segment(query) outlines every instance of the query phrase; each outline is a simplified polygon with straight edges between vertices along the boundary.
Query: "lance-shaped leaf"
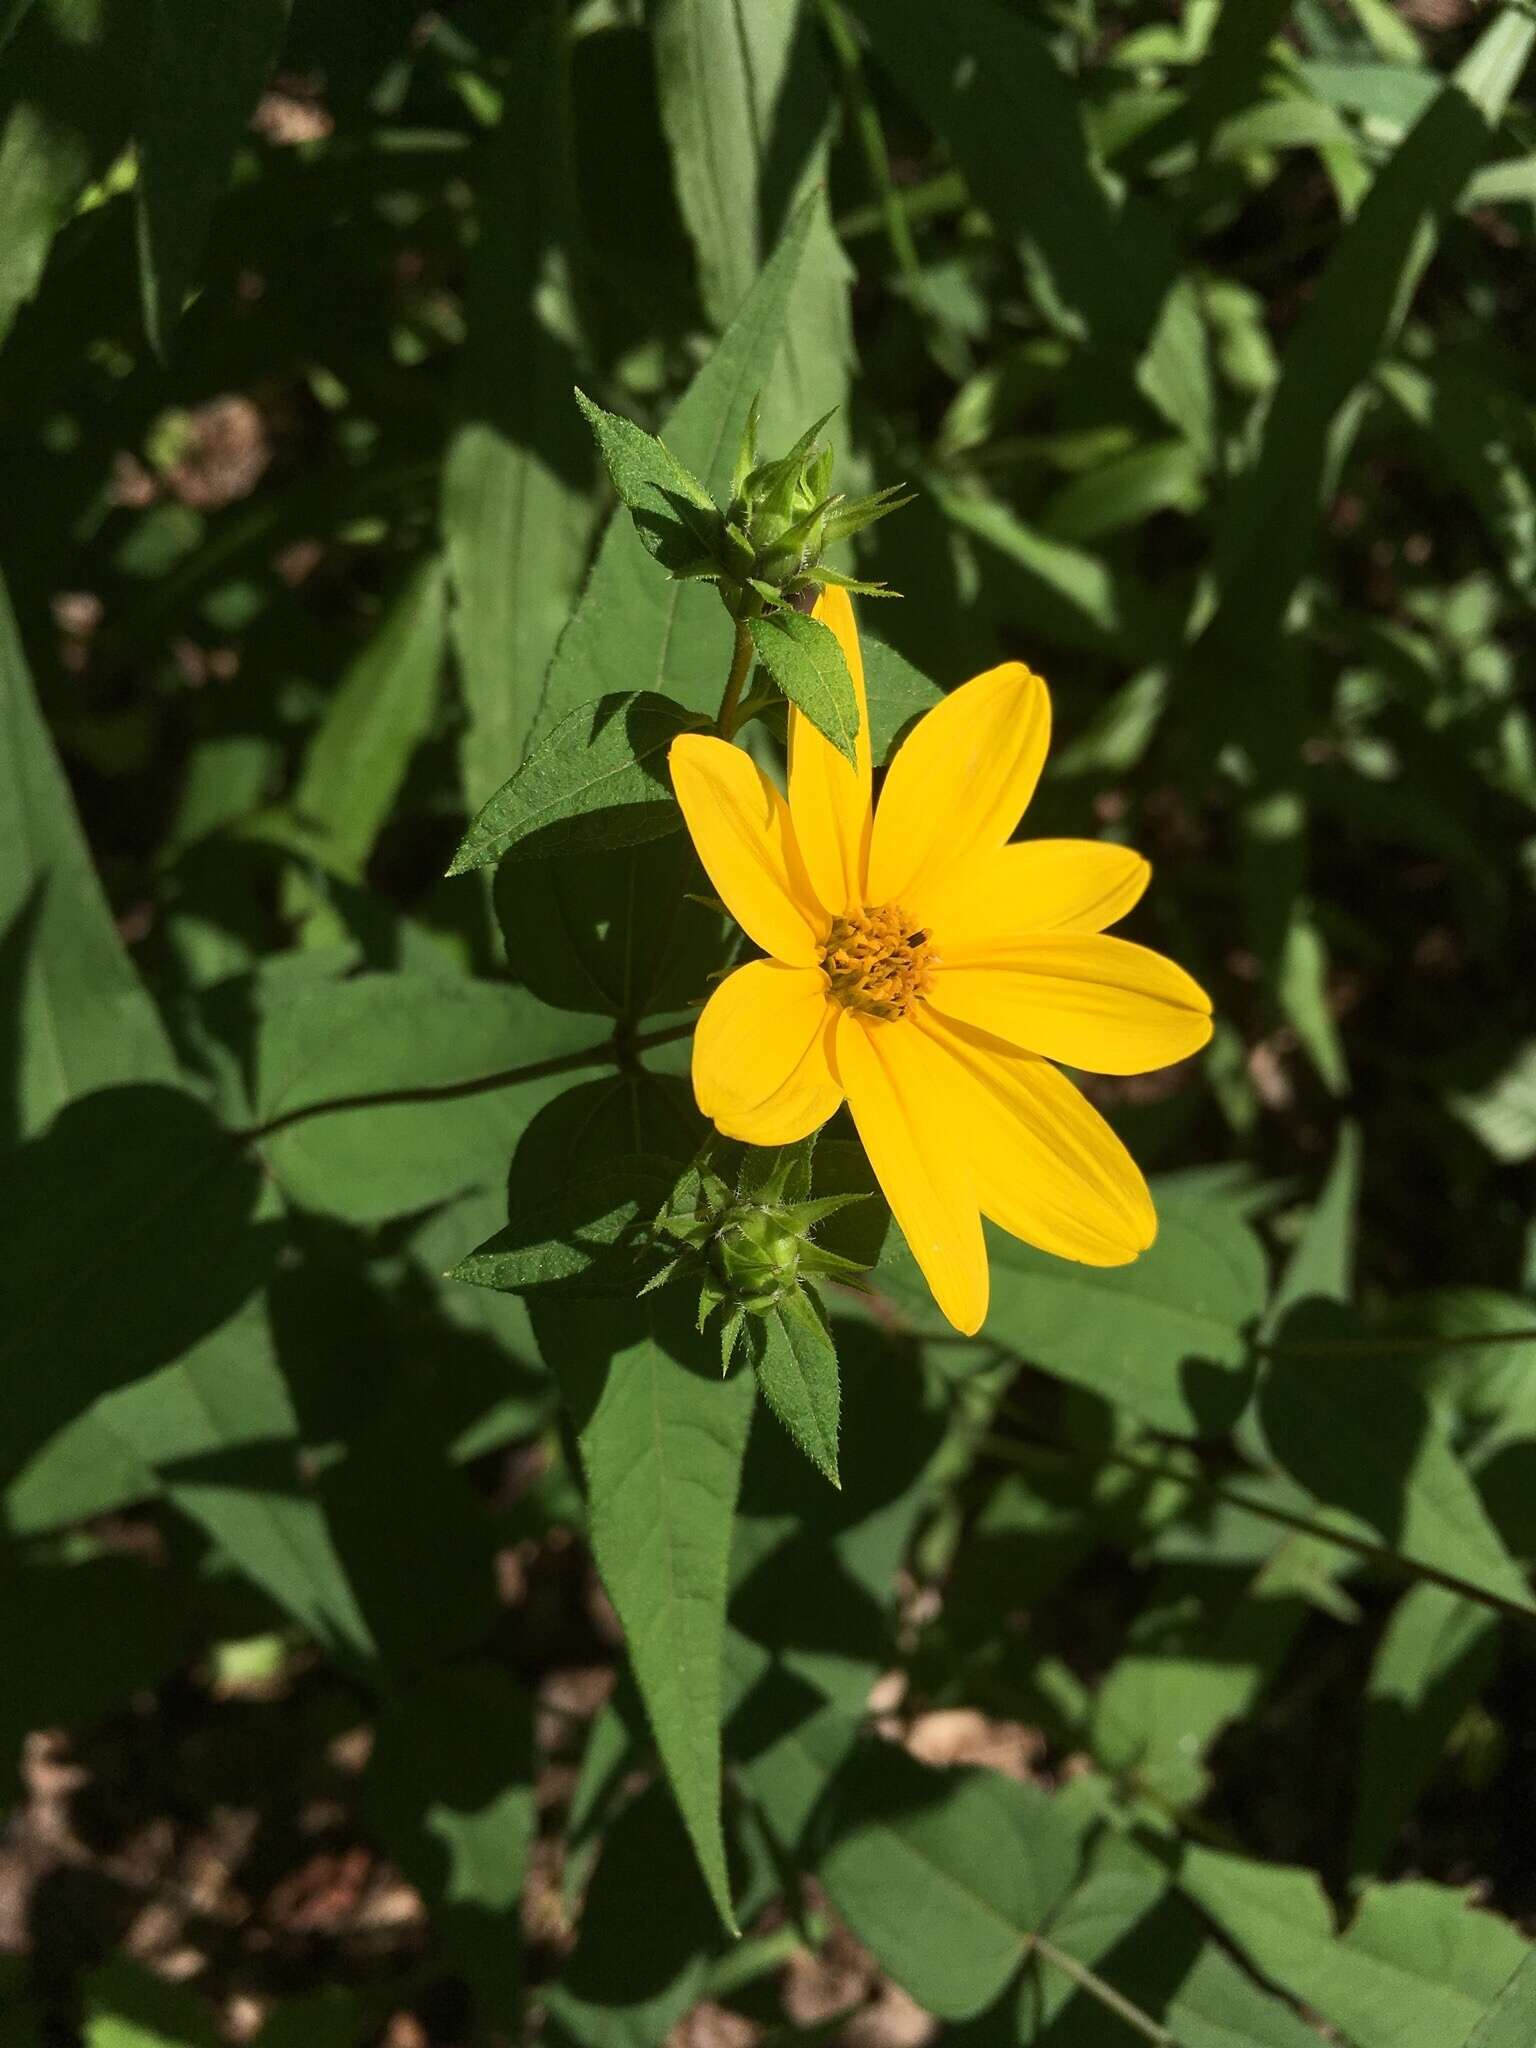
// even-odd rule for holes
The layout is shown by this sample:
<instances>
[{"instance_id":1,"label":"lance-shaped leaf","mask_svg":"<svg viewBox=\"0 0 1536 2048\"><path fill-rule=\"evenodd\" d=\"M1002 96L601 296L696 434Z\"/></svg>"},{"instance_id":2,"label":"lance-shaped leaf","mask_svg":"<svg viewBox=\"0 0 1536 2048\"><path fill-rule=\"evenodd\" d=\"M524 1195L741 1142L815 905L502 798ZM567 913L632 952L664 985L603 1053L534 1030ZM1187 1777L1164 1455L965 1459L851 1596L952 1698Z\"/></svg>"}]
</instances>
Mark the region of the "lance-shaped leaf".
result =
<instances>
[{"instance_id":1,"label":"lance-shaped leaf","mask_svg":"<svg viewBox=\"0 0 1536 2048\"><path fill-rule=\"evenodd\" d=\"M749 1319L758 1385L770 1407L803 1451L834 1486L840 1486L837 1457L840 1401L837 1354L831 1335L812 1295L798 1287L765 1316Z\"/></svg>"},{"instance_id":2,"label":"lance-shaped leaf","mask_svg":"<svg viewBox=\"0 0 1536 2048\"><path fill-rule=\"evenodd\" d=\"M597 407L578 387L574 396L591 429L613 486L630 513L635 530L648 552L670 570L682 571L719 554L723 519L705 487L658 439L627 418Z\"/></svg>"},{"instance_id":3,"label":"lance-shaped leaf","mask_svg":"<svg viewBox=\"0 0 1536 2048\"><path fill-rule=\"evenodd\" d=\"M568 395L577 369L577 312L564 253L572 245L568 10L561 0L528 0L486 18L488 54L506 55L506 75L517 80L472 183L478 234L470 262L456 412L443 463L442 523L455 599L452 622L467 720L460 747L468 806L478 808L522 760L548 665L581 586L597 514L591 445Z\"/></svg>"},{"instance_id":4,"label":"lance-shaped leaf","mask_svg":"<svg viewBox=\"0 0 1536 2048\"><path fill-rule=\"evenodd\" d=\"M850 762L855 763L859 715L851 677L836 637L824 623L793 611L784 611L750 621L750 631L757 654L785 695Z\"/></svg>"},{"instance_id":5,"label":"lance-shaped leaf","mask_svg":"<svg viewBox=\"0 0 1536 2048\"><path fill-rule=\"evenodd\" d=\"M377 836L390 816L416 747L430 727L436 705L445 638L444 582L440 564L430 559L410 577L347 672L310 744L292 805L319 859L345 878L360 880Z\"/></svg>"},{"instance_id":6,"label":"lance-shaped leaf","mask_svg":"<svg viewBox=\"0 0 1536 2048\"><path fill-rule=\"evenodd\" d=\"M488 801L459 846L448 872L451 876L492 864L508 854L520 859L639 843L678 829L682 820L666 775L666 756L674 737L704 721L651 691L612 695L573 710L531 754L515 775Z\"/></svg>"},{"instance_id":7,"label":"lance-shaped leaf","mask_svg":"<svg viewBox=\"0 0 1536 2048\"><path fill-rule=\"evenodd\" d=\"M161 1022L115 931L53 744L36 701L4 588L0 583L0 1139L39 1131L65 1102L92 1089L119 1082L170 1080L176 1068Z\"/></svg>"},{"instance_id":8,"label":"lance-shaped leaf","mask_svg":"<svg viewBox=\"0 0 1536 2048\"><path fill-rule=\"evenodd\" d=\"M247 0L240 6L208 8L197 0L153 0L147 70L154 86L141 94L137 123L139 235L145 325L153 345L163 354L196 273L215 204L228 177L230 164L287 28L289 0Z\"/></svg>"},{"instance_id":9,"label":"lance-shaped leaf","mask_svg":"<svg viewBox=\"0 0 1536 2048\"><path fill-rule=\"evenodd\" d=\"M631 1663L677 1803L717 1909L734 1926L721 1820L721 1663L733 1518L753 1401L753 1379L742 1371L722 1381L712 1343L688 1328L687 1303L672 1289L638 1303L568 1303L536 1296L531 1301L540 1348L559 1376L580 1444L594 1559L626 1633Z\"/></svg>"},{"instance_id":10,"label":"lance-shaped leaf","mask_svg":"<svg viewBox=\"0 0 1536 2048\"><path fill-rule=\"evenodd\" d=\"M637 550L627 519L616 516L609 524L579 606L561 639L547 677L535 731L539 738L596 690L624 690L646 681L702 711L716 704L730 660L731 625L715 593L692 583L668 580ZM708 490L724 493L754 393L766 386L785 331L787 309L819 201L803 205L715 350L662 428L668 448L699 475Z\"/></svg>"}]
</instances>

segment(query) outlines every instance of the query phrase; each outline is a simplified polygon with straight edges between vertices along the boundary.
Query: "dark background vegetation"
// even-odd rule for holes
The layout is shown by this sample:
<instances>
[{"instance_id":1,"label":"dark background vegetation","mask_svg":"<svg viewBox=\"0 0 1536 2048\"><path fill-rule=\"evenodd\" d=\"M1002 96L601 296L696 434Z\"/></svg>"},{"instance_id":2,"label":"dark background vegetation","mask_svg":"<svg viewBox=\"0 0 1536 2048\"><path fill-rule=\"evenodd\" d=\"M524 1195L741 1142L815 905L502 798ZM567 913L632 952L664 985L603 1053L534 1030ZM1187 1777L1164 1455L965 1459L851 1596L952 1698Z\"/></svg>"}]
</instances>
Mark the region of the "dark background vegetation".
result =
<instances>
[{"instance_id":1,"label":"dark background vegetation","mask_svg":"<svg viewBox=\"0 0 1536 2048\"><path fill-rule=\"evenodd\" d=\"M267 0L213 20L180 0L9 0L0 23L0 473L10 606L0 738L0 1063L12 1439L0 1577L9 1812L0 1853L0 2038L22 2044L605 2042L1104 2042L1460 2048L1536 1930L1536 1642L1525 1570L1536 1543L1536 705L1536 123L1518 9L1458 0L857 0L528 0L526 5ZM1218 1037L1189 1069L1091 1088L1166 1193L1167 1242L1141 1293L1057 1298L1037 1267L1003 1268L987 1343L961 1353L890 1276L887 1307L843 1323L845 1493L835 1501L760 1412L747 1456L726 1648L728 1822L745 1943L724 1937L702 1892L585 1539L581 1478L544 1328L440 1275L500 1221L506 1155L531 1176L612 1135L593 1080L315 1147L216 1156L206 1101L236 1130L304 1098L447 1083L591 1042L502 1023L508 957L481 878L441 879L468 815L514 768L609 508L569 386L659 429L749 290L801 193L825 185L767 396L771 450L823 411L849 489L909 480L918 501L861 538L857 568L904 593L862 620L942 688L1015 653L1050 680L1058 737L1030 831L1121 837L1151 856L1155 887L1133 925L1212 991ZM950 1923L941 1869L992 1865L1021 1828L1039 1895ZM154 1022L97 927L45 731ZM978 2019L990 1914L1023 1930ZM1040 1925L1108 2000L1028 1945ZM197 1223L160 1200L195 1165ZM682 1104L675 1060L634 1101ZM204 1255L225 1199L246 1234Z\"/></svg>"}]
</instances>

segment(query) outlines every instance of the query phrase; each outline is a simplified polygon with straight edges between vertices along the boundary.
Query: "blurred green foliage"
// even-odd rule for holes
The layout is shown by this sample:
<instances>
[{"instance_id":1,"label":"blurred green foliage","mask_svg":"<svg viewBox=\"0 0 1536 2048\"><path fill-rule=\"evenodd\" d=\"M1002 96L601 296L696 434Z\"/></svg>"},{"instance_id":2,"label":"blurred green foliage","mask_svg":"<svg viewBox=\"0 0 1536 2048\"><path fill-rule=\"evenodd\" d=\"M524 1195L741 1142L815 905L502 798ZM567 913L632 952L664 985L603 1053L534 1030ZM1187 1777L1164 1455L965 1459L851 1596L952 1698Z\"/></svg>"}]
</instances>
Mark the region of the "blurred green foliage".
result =
<instances>
[{"instance_id":1,"label":"blurred green foliage","mask_svg":"<svg viewBox=\"0 0 1536 2048\"><path fill-rule=\"evenodd\" d=\"M0 7L0 423L8 511L0 631L0 1346L8 1395L0 1583L10 1815L0 2035L19 2044L659 2043L691 2012L722 2041L875 2040L895 1982L955 2043L1305 2048L1523 2048L1536 2034L1531 1960L1536 1511L1536 703L1529 688L1536 567L1536 16L1483 0L557 0L351 7L338 0L6 0ZM1211 989L1220 1028L1199 1066L1095 1094L1156 1177L1161 1236L1135 1267L1098 1273L997 1240L992 1317L974 1344L946 1330L875 1202L838 1212L825 1243L873 1270L871 1298L830 1290L831 1331L775 1325L772 1407L842 1482L835 1492L674 1297L573 1290L558 1202L583 1191L627 1228L614 1162L686 1162L701 1135L685 1079L691 1009L733 944L638 738L714 716L733 626L708 585L668 582L607 495L575 384L665 444L721 505L755 392L770 455L828 411L842 488L919 494L832 560L905 596L863 603L876 760L935 692L1012 653L1050 679L1060 737L1027 829L1128 841L1158 870L1135 926ZM573 765L613 694L622 802L594 811ZM445 879L455 845L525 757L554 765L484 827L485 876ZM800 1199L867 1190L861 1155L834 1126ZM527 1291L487 1293L444 1275L498 1232ZM225 1875L205 1893L185 1873L213 1843Z\"/></svg>"}]
</instances>

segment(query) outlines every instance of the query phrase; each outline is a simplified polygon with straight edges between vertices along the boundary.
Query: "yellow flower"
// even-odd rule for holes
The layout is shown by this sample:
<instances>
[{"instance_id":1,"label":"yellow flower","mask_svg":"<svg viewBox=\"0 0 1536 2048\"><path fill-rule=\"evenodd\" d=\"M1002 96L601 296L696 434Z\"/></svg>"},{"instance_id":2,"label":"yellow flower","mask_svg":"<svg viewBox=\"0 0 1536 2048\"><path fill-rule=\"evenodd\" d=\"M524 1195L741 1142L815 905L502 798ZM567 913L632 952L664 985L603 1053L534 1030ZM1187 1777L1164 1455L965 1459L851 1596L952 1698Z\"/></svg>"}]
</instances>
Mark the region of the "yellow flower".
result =
<instances>
[{"instance_id":1,"label":"yellow flower","mask_svg":"<svg viewBox=\"0 0 1536 2048\"><path fill-rule=\"evenodd\" d=\"M880 1186L944 1315L967 1335L985 1320L989 1282L981 1216L1045 1251L1095 1266L1126 1264L1153 1242L1157 1221L1143 1177L1117 1136L1052 1062L1118 1076L1156 1069L1196 1052L1211 1036L1209 998L1184 971L1153 951L1102 933L1136 904L1151 874L1145 859L1119 846L1071 839L1008 844L1047 757L1051 709L1045 684L1019 662L1007 662L970 680L923 716L894 757L875 813L861 653L848 594L829 587L816 605L846 653L861 713L856 769L792 707L789 716L789 802L741 749L711 736L681 735L669 750L673 785L702 863L730 912L768 957L734 970L709 999L696 1030L691 1073L700 1110L727 1136L765 1147L796 1142L817 1128L846 1100Z\"/></svg>"}]
</instances>

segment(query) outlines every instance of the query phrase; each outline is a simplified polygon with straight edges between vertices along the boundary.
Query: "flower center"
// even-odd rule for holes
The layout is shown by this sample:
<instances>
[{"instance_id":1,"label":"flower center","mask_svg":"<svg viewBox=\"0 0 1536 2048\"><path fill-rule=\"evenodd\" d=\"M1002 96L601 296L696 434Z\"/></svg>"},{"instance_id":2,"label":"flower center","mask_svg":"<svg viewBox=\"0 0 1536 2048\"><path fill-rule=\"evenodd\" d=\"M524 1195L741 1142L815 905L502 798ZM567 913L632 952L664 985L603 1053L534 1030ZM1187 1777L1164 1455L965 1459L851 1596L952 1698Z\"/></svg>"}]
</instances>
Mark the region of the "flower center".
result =
<instances>
[{"instance_id":1,"label":"flower center","mask_svg":"<svg viewBox=\"0 0 1536 2048\"><path fill-rule=\"evenodd\" d=\"M928 995L936 959L927 930L913 926L899 906L889 903L835 920L821 948L821 963L832 996L843 1006L886 1020L899 1019L912 1003Z\"/></svg>"}]
</instances>

